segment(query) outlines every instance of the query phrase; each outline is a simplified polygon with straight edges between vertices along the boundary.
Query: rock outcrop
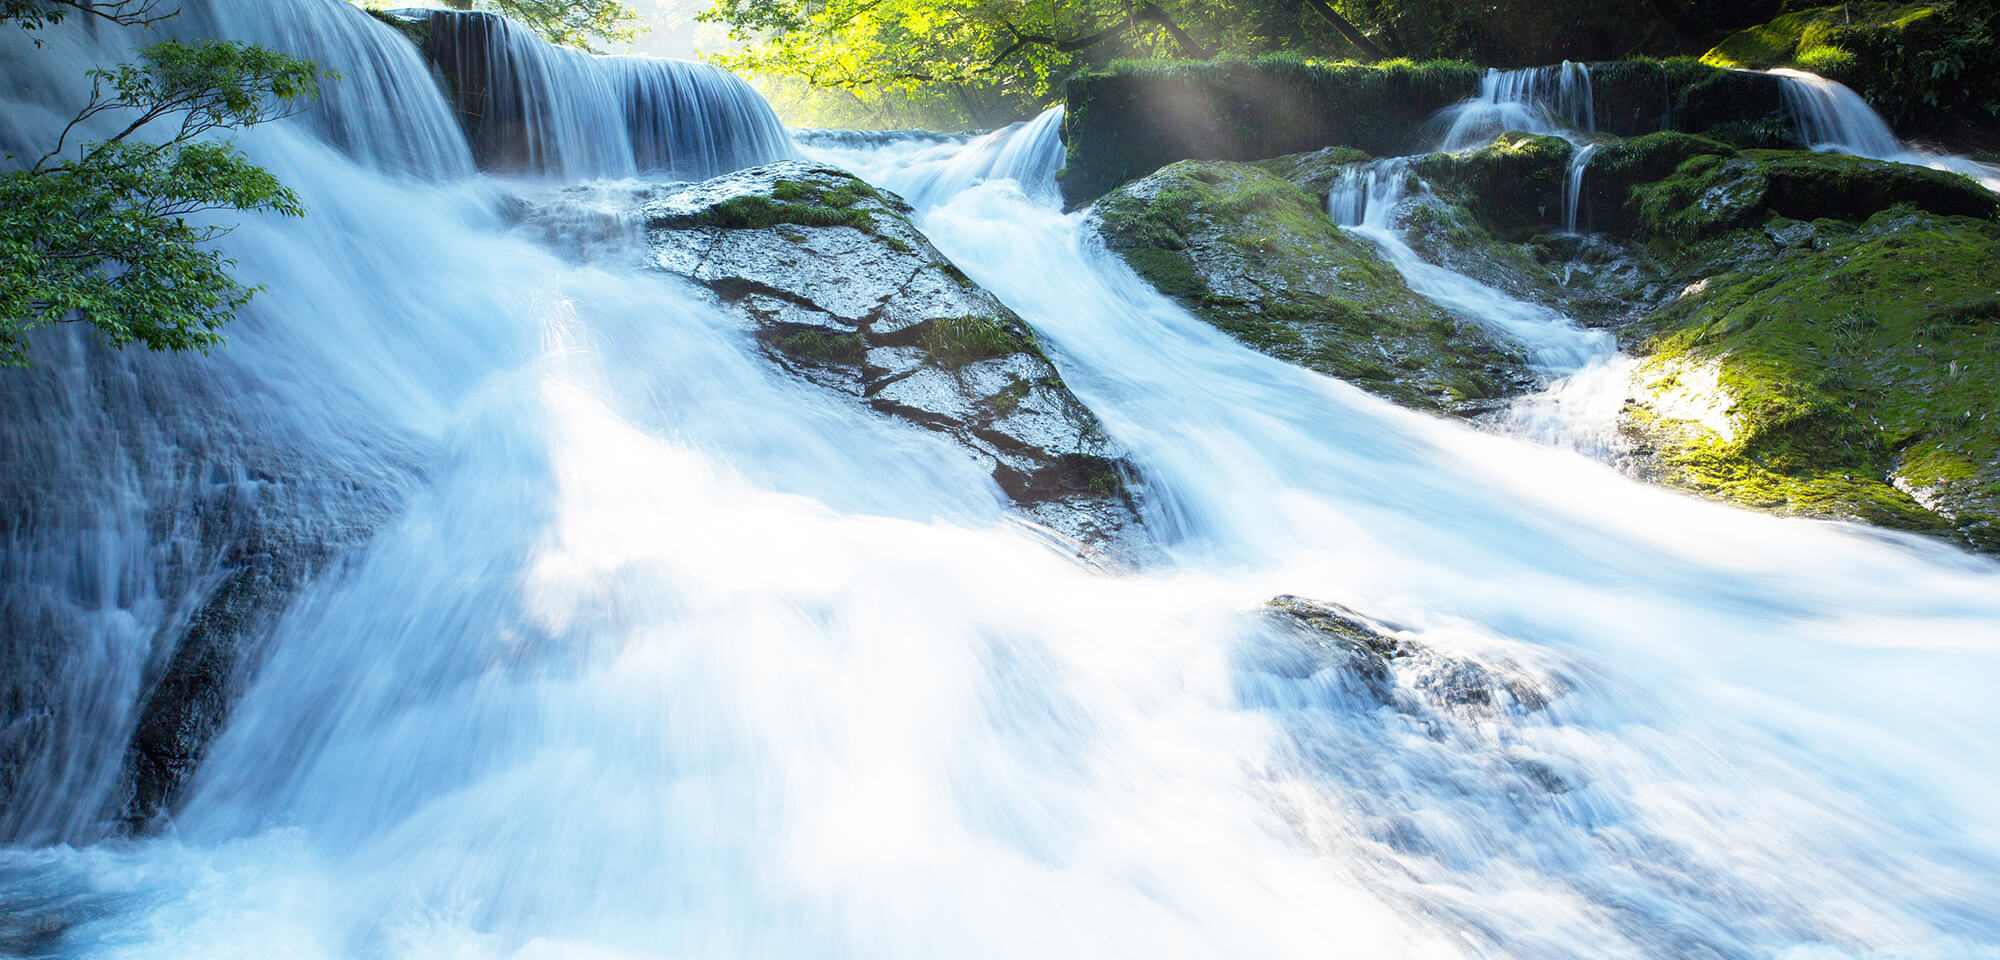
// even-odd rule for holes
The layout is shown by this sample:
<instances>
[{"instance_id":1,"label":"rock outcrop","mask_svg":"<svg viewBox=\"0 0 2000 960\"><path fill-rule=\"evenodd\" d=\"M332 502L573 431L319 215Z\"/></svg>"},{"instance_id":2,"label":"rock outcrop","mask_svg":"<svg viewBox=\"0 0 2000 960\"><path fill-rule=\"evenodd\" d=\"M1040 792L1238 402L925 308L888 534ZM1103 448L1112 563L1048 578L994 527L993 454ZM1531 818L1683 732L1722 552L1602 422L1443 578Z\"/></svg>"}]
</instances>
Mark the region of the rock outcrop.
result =
<instances>
[{"instance_id":1,"label":"rock outcrop","mask_svg":"<svg viewBox=\"0 0 2000 960\"><path fill-rule=\"evenodd\" d=\"M1423 149L1425 123L1440 110L1479 94L1482 70L1466 63L1315 64L1283 59L1177 64L1132 64L1072 79L1066 91L1067 164L1059 177L1065 202L1078 207L1125 183L1183 159L1255 161L1340 146L1379 156L1404 155ZM1591 63L1591 124L1597 131L1628 137L1663 130L1706 133L1752 148L1797 146L1784 119L1783 83L1772 75L1729 70L1686 59Z\"/></svg>"},{"instance_id":2,"label":"rock outcrop","mask_svg":"<svg viewBox=\"0 0 2000 960\"><path fill-rule=\"evenodd\" d=\"M1065 140L1068 146L1067 165L1058 176L1066 202L1079 206L1124 183L1182 159L1252 161L1343 145L1378 155L1399 155L1413 148L1412 138L1426 117L1479 91L1480 70L1469 63L1397 63L1379 66L1311 64L1295 60L1271 59L1161 65L1138 64L1072 79L1066 91Z\"/></svg>"},{"instance_id":3,"label":"rock outcrop","mask_svg":"<svg viewBox=\"0 0 2000 960\"><path fill-rule=\"evenodd\" d=\"M1322 198L1260 167L1247 164L1183 161L1118 189L1093 206L1089 219L1107 246L1155 286L1194 313L1255 349L1333 376L1409 406L1456 413L1478 413L1533 382L1519 351L1475 324L1455 317L1415 293L1369 243L1340 229L1327 216ZM1308 178L1321 166L1303 161L1295 166Z\"/></svg>"},{"instance_id":4,"label":"rock outcrop","mask_svg":"<svg viewBox=\"0 0 2000 960\"><path fill-rule=\"evenodd\" d=\"M1561 681L1496 664L1487 664L1439 652L1408 630L1376 620L1339 604L1282 595L1265 604L1265 616L1307 641L1307 661L1295 669L1339 671L1358 696L1416 715L1446 712L1481 715L1516 715L1541 711L1566 691Z\"/></svg>"},{"instance_id":5,"label":"rock outcrop","mask_svg":"<svg viewBox=\"0 0 2000 960\"><path fill-rule=\"evenodd\" d=\"M1073 395L1022 320L943 257L911 223L905 203L836 168L788 160L689 185L649 201L642 214L651 265L688 278L752 326L769 357L801 377L864 402L876 410L951 436L991 464L994 480L1027 516L1087 544L1116 545L1136 529L1134 476L1122 450L1105 434L1093 413Z\"/></svg>"}]
</instances>

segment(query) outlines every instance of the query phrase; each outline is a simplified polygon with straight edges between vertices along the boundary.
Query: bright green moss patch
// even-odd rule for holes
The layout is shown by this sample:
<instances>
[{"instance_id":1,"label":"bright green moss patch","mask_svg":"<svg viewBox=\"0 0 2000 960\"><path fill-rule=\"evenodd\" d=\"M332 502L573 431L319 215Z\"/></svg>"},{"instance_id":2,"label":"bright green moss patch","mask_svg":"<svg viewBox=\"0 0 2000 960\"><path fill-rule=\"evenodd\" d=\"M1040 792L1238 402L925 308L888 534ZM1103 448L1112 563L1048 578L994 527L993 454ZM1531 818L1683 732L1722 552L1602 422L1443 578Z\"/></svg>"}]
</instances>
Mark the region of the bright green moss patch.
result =
<instances>
[{"instance_id":1,"label":"bright green moss patch","mask_svg":"<svg viewBox=\"0 0 2000 960\"><path fill-rule=\"evenodd\" d=\"M1727 154L1702 153L1689 158L1666 177L1630 189L1626 219L1644 236L1681 244L1693 243L1760 220L1772 213L1802 222L1826 218L1860 221L1899 204L1942 215L1965 215L1989 220L2000 210L2000 198L1962 175L1910 165L1813 152L1756 150Z\"/></svg>"},{"instance_id":2,"label":"bright green moss patch","mask_svg":"<svg viewBox=\"0 0 2000 960\"><path fill-rule=\"evenodd\" d=\"M1630 425L1655 445L1663 480L1677 486L1778 511L1854 518L1906 529L1953 532L1973 545L2000 550L2000 328L1993 299L2000 296L2000 223L1961 217L1942 217L1903 207L1877 215L1855 232L1836 232L1797 248L1773 265L1720 276L1648 322L1655 334L1642 345L1651 392ZM1729 426L1727 436L1667 413L1693 378L1682 373L1709 369Z\"/></svg>"},{"instance_id":3,"label":"bright green moss patch","mask_svg":"<svg viewBox=\"0 0 2000 960\"><path fill-rule=\"evenodd\" d=\"M1489 224L1523 236L1538 227L1559 226L1562 218L1561 198L1568 165L1575 148L1559 137L1508 132L1476 151L1461 155L1433 154L1418 161L1417 171L1432 187L1477 212Z\"/></svg>"},{"instance_id":4,"label":"bright green moss patch","mask_svg":"<svg viewBox=\"0 0 2000 960\"><path fill-rule=\"evenodd\" d=\"M1472 324L1458 320L1411 292L1394 269L1365 241L1337 228L1325 213L1322 198L1253 164L1181 162L1106 196L1093 208L1100 235L1140 276L1208 322L1262 352L1326 373L1407 405L1428 409L1465 410L1516 391L1526 375L1519 353Z\"/></svg>"},{"instance_id":5,"label":"bright green moss patch","mask_svg":"<svg viewBox=\"0 0 2000 960\"><path fill-rule=\"evenodd\" d=\"M1992 66L2000 60L2000 6L1984 0L1939 0L1927 3L1858 2L1794 10L1768 23L1736 33L1703 55L1703 63L1738 69L1797 68L1824 75L1853 87L1904 136L1918 135L1992 145L2000 136L2000 73Z\"/></svg>"},{"instance_id":6,"label":"bright green moss patch","mask_svg":"<svg viewBox=\"0 0 2000 960\"><path fill-rule=\"evenodd\" d=\"M770 340L772 346L787 357L808 362L845 365L858 365L865 356L867 347L864 339L859 332L839 333L811 329L796 331Z\"/></svg>"},{"instance_id":7,"label":"bright green moss patch","mask_svg":"<svg viewBox=\"0 0 2000 960\"><path fill-rule=\"evenodd\" d=\"M957 369L977 361L1038 349L1027 336L1002 319L992 317L971 316L939 318L928 321L919 343L933 362L948 369Z\"/></svg>"},{"instance_id":8,"label":"bright green moss patch","mask_svg":"<svg viewBox=\"0 0 2000 960\"><path fill-rule=\"evenodd\" d=\"M810 181L778 180L770 197L750 194L731 198L703 210L692 218L693 225L737 229L759 229L785 224L815 227L848 226L870 233L876 233L875 219L870 211L853 209L861 200L880 196L872 187L855 179L832 188Z\"/></svg>"}]
</instances>

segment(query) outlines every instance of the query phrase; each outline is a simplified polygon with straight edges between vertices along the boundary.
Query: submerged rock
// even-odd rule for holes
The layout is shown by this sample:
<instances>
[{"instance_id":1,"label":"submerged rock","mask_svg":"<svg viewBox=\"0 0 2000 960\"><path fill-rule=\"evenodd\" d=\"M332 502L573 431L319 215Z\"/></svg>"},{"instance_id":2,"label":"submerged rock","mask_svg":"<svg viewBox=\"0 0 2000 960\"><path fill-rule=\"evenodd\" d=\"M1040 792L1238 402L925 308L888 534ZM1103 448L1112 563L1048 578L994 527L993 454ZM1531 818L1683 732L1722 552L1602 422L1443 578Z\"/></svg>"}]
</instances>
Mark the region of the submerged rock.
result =
<instances>
[{"instance_id":1,"label":"submerged rock","mask_svg":"<svg viewBox=\"0 0 2000 960\"><path fill-rule=\"evenodd\" d=\"M1543 710L1564 690L1559 683L1499 664L1484 664L1438 651L1406 629L1374 619L1338 604L1281 594L1266 603L1266 615L1300 635L1333 659L1307 667L1313 672L1331 665L1352 675L1371 698L1408 713L1430 713L1442 710L1479 714L1519 714Z\"/></svg>"},{"instance_id":2,"label":"submerged rock","mask_svg":"<svg viewBox=\"0 0 2000 960\"><path fill-rule=\"evenodd\" d=\"M1414 408L1473 413L1525 388L1533 379L1519 351L1479 326L1452 316L1414 292L1369 243L1338 228L1325 213L1324 199L1254 164L1183 161L1118 189L1093 206L1089 221L1108 247L1163 292L1200 317L1262 352L1320 371Z\"/></svg>"},{"instance_id":3,"label":"submerged rock","mask_svg":"<svg viewBox=\"0 0 2000 960\"><path fill-rule=\"evenodd\" d=\"M651 265L695 281L751 326L770 358L807 380L855 397L874 409L951 436L990 463L997 484L1028 516L1080 541L1103 545L1117 540L1137 524L1132 470L1123 450L1106 435L1094 414L1071 393L1029 329L1013 312L951 264L910 222L906 204L837 168L786 160L676 189L644 204L642 219Z\"/></svg>"}]
</instances>

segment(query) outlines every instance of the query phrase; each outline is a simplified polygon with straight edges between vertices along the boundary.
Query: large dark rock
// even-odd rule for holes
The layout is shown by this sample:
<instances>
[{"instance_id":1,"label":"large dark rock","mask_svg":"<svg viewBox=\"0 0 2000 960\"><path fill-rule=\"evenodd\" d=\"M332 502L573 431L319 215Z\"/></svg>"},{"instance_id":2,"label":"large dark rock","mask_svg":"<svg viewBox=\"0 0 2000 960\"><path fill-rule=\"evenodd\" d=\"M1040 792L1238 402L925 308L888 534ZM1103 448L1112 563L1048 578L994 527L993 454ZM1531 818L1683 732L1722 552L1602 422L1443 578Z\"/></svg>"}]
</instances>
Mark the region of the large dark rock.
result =
<instances>
[{"instance_id":1,"label":"large dark rock","mask_svg":"<svg viewBox=\"0 0 2000 960\"><path fill-rule=\"evenodd\" d=\"M1096 545L1128 544L1137 520L1127 456L1070 390L1021 319L942 256L910 221L905 203L836 168L787 160L677 189L645 204L642 216L651 265L695 281L754 328L770 358L810 381L851 396L876 410L951 436L989 463L997 483L1026 515L1080 541Z\"/></svg>"},{"instance_id":2,"label":"large dark rock","mask_svg":"<svg viewBox=\"0 0 2000 960\"><path fill-rule=\"evenodd\" d=\"M1073 78L1067 88L1065 130L1069 159L1059 177L1066 202L1079 206L1126 182L1182 159L1251 161L1344 144L1375 155L1398 155L1416 149L1411 139L1427 116L1478 92L1480 71L1470 64L1312 65L1294 61L1270 60L1143 66Z\"/></svg>"},{"instance_id":3,"label":"large dark rock","mask_svg":"<svg viewBox=\"0 0 2000 960\"><path fill-rule=\"evenodd\" d=\"M1310 658L1306 669L1317 671L1331 667L1354 679L1357 691L1380 703L1411 714L1458 713L1491 716L1539 712L1567 689L1557 678L1534 675L1505 663L1484 663L1438 651L1410 630L1375 619L1339 604L1286 595L1269 600L1264 609L1270 620L1299 634L1319 656Z\"/></svg>"},{"instance_id":4,"label":"large dark rock","mask_svg":"<svg viewBox=\"0 0 2000 960\"><path fill-rule=\"evenodd\" d=\"M133 351L111 351L74 339L49 337L34 369L14 372L0 390L0 501L10 506L0 513L0 839L9 842L87 842L119 829L145 829L176 805L191 774L260 660L274 624L305 585L370 536L400 505L399 484L379 458L360 457L337 431L302 435L277 426L225 358L201 364Z\"/></svg>"},{"instance_id":5,"label":"large dark rock","mask_svg":"<svg viewBox=\"0 0 2000 960\"><path fill-rule=\"evenodd\" d=\"M1685 58L1669 60L1632 60L1590 64L1596 130L1626 138L1661 131L1706 133L1726 139L1750 141L1744 145L1779 146L1789 141L1782 80L1769 74L1723 69Z\"/></svg>"}]
</instances>

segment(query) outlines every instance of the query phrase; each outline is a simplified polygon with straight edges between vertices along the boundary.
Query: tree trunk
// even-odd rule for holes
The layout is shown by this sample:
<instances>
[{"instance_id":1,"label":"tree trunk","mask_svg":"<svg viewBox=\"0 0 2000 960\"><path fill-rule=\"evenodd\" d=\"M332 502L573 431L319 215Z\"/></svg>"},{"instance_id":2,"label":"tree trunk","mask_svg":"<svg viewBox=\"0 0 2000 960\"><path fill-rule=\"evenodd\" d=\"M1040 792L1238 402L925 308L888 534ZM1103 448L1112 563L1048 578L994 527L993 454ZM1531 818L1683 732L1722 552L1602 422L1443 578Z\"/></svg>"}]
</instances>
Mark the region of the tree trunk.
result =
<instances>
[{"instance_id":1,"label":"tree trunk","mask_svg":"<svg viewBox=\"0 0 2000 960\"><path fill-rule=\"evenodd\" d=\"M1378 60L1386 58L1386 54L1332 7L1326 0L1299 0L1303 5L1311 9L1330 24L1345 40L1359 50L1366 58Z\"/></svg>"},{"instance_id":2,"label":"tree trunk","mask_svg":"<svg viewBox=\"0 0 2000 960\"><path fill-rule=\"evenodd\" d=\"M1208 53L1204 46L1196 41L1174 22L1168 14L1154 3L1147 2L1131 17L1133 21L1151 22L1163 28L1174 40L1184 56L1194 59L1207 59Z\"/></svg>"}]
</instances>

